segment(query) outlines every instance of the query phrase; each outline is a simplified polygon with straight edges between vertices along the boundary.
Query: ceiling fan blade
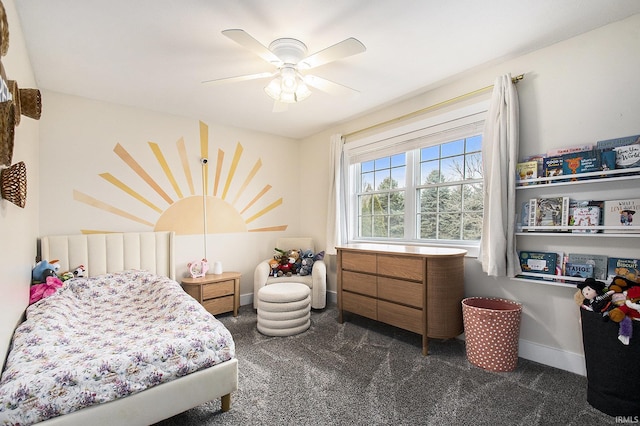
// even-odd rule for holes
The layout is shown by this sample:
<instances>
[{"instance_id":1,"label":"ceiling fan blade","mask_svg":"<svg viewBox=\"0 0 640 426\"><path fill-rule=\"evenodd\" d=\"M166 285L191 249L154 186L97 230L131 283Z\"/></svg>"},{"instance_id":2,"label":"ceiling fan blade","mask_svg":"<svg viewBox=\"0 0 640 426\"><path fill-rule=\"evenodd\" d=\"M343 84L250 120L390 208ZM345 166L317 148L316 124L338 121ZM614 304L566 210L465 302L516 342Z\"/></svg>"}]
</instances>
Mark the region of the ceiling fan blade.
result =
<instances>
[{"instance_id":1,"label":"ceiling fan blade","mask_svg":"<svg viewBox=\"0 0 640 426\"><path fill-rule=\"evenodd\" d=\"M244 81L265 78L272 77L277 73L271 72L265 72L261 73L231 77L216 79L202 81L203 84L211 84L228 83L240 81Z\"/></svg>"},{"instance_id":2,"label":"ceiling fan blade","mask_svg":"<svg viewBox=\"0 0 640 426\"><path fill-rule=\"evenodd\" d=\"M351 88L331 81L326 79L311 75L304 75L303 78L305 83L310 86L325 92L332 95L339 96L348 96L360 93L360 92L356 90Z\"/></svg>"},{"instance_id":3,"label":"ceiling fan blade","mask_svg":"<svg viewBox=\"0 0 640 426\"><path fill-rule=\"evenodd\" d=\"M261 57L266 61L275 65L279 65L281 62L277 56L266 47L242 29L228 29L222 31L222 34Z\"/></svg>"},{"instance_id":4,"label":"ceiling fan blade","mask_svg":"<svg viewBox=\"0 0 640 426\"><path fill-rule=\"evenodd\" d=\"M284 112L288 110L288 103L282 102L276 100L274 103L272 111L274 113Z\"/></svg>"},{"instance_id":5,"label":"ceiling fan blade","mask_svg":"<svg viewBox=\"0 0 640 426\"><path fill-rule=\"evenodd\" d=\"M349 38L338 43L326 48L303 59L299 64L300 67L306 69L310 69L336 60L361 53L366 51L366 47L358 40L354 38Z\"/></svg>"}]
</instances>

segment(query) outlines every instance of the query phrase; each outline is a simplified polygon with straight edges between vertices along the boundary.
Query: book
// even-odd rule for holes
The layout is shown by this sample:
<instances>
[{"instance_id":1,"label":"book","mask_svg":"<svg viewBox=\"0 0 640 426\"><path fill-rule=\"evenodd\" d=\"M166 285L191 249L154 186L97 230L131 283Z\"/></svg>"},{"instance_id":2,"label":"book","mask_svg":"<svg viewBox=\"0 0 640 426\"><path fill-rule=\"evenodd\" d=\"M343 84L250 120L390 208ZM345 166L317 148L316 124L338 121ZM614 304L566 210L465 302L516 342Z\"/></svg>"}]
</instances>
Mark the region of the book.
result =
<instances>
[{"instance_id":1,"label":"book","mask_svg":"<svg viewBox=\"0 0 640 426\"><path fill-rule=\"evenodd\" d=\"M527 180L534 179L538 178L538 165L537 161L528 161L526 162L521 162L516 165L517 178L521 181L520 184L524 186L528 185L532 185L537 182L526 182Z\"/></svg>"},{"instance_id":2,"label":"book","mask_svg":"<svg viewBox=\"0 0 640 426\"><path fill-rule=\"evenodd\" d=\"M618 147L633 144L640 144L640 135L632 135L634 136L629 136L611 139L598 141L596 143L596 148L600 150L609 150Z\"/></svg>"},{"instance_id":3,"label":"book","mask_svg":"<svg viewBox=\"0 0 640 426\"><path fill-rule=\"evenodd\" d=\"M626 258L610 257L608 261L608 277L621 276L635 282L640 283L640 272L639 268L640 259Z\"/></svg>"},{"instance_id":4,"label":"book","mask_svg":"<svg viewBox=\"0 0 640 426\"><path fill-rule=\"evenodd\" d=\"M567 154L579 152L590 151L593 149L593 145L587 144L582 145L577 145L566 147L549 150L547 153L547 157L551 157L560 156Z\"/></svg>"},{"instance_id":5,"label":"book","mask_svg":"<svg viewBox=\"0 0 640 426\"><path fill-rule=\"evenodd\" d=\"M612 150L598 150L600 157L601 170L603 171L614 170L616 167L616 151Z\"/></svg>"},{"instance_id":6,"label":"book","mask_svg":"<svg viewBox=\"0 0 640 426\"><path fill-rule=\"evenodd\" d=\"M594 267L592 264L582 263L578 263L568 262L565 266L565 276L588 278L594 278Z\"/></svg>"},{"instance_id":7,"label":"book","mask_svg":"<svg viewBox=\"0 0 640 426\"><path fill-rule=\"evenodd\" d=\"M523 273L529 272L530 273L536 273L554 275L556 274L557 255L559 254L552 252L519 251L519 256L521 267Z\"/></svg>"},{"instance_id":8,"label":"book","mask_svg":"<svg viewBox=\"0 0 640 426\"><path fill-rule=\"evenodd\" d=\"M601 211L600 207L591 205L581 206L573 208L572 216L569 222L573 222L571 226L588 227L597 227L600 223L600 219ZM571 233L598 233L599 229L572 229Z\"/></svg>"},{"instance_id":9,"label":"book","mask_svg":"<svg viewBox=\"0 0 640 426\"><path fill-rule=\"evenodd\" d=\"M523 201L521 205L520 216L520 220L519 224L522 226L528 226L529 220L529 201Z\"/></svg>"},{"instance_id":10,"label":"book","mask_svg":"<svg viewBox=\"0 0 640 426\"><path fill-rule=\"evenodd\" d=\"M640 198L638 199L605 200L603 212L604 218L604 226L620 226L625 227L622 229L604 229L604 233L640 233L640 226L637 221L634 223L634 216L640 207Z\"/></svg>"},{"instance_id":11,"label":"book","mask_svg":"<svg viewBox=\"0 0 640 426\"><path fill-rule=\"evenodd\" d=\"M529 200L529 226L544 226L567 227L569 222L569 197L550 197L546 198L534 198ZM559 229L555 231L567 231L567 229L563 230Z\"/></svg>"},{"instance_id":12,"label":"book","mask_svg":"<svg viewBox=\"0 0 640 426\"><path fill-rule=\"evenodd\" d=\"M640 167L640 144L633 144L614 148L613 150L615 153L615 164L617 169L631 168Z\"/></svg>"},{"instance_id":13,"label":"book","mask_svg":"<svg viewBox=\"0 0 640 426\"><path fill-rule=\"evenodd\" d=\"M566 262L567 257L566 257L564 252L560 251L556 253L556 262L555 275L564 275Z\"/></svg>"},{"instance_id":14,"label":"book","mask_svg":"<svg viewBox=\"0 0 640 426\"><path fill-rule=\"evenodd\" d=\"M573 253L568 253L567 263L589 264L593 265L593 278L600 280L606 280L608 273L608 257L604 255L591 254Z\"/></svg>"},{"instance_id":15,"label":"book","mask_svg":"<svg viewBox=\"0 0 640 426\"><path fill-rule=\"evenodd\" d=\"M543 161L546 155L542 154L535 154L533 155L527 156L522 159L521 162L528 162L535 161L538 165L537 169L537 173L538 177L544 176L543 175Z\"/></svg>"},{"instance_id":16,"label":"book","mask_svg":"<svg viewBox=\"0 0 640 426\"><path fill-rule=\"evenodd\" d=\"M554 177L559 176L563 174L563 156L554 156L552 157L548 157L544 159L543 164L544 177ZM551 183L560 181L560 179L553 179L548 182Z\"/></svg>"},{"instance_id":17,"label":"book","mask_svg":"<svg viewBox=\"0 0 640 426\"><path fill-rule=\"evenodd\" d=\"M584 152L572 153L563 155L563 175L575 175L584 173L600 171L600 157L596 151L586 151ZM572 176L570 180L574 181L580 179L576 176Z\"/></svg>"}]
</instances>

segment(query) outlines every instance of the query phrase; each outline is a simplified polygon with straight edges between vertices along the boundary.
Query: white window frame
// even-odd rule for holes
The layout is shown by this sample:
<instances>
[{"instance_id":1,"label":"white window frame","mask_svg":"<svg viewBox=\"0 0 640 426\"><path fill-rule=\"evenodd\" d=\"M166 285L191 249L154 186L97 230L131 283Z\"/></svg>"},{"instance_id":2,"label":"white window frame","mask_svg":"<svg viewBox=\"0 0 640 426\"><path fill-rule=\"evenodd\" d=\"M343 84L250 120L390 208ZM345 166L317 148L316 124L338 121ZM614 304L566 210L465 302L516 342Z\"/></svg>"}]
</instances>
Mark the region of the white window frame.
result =
<instances>
[{"instance_id":1,"label":"white window frame","mask_svg":"<svg viewBox=\"0 0 640 426\"><path fill-rule=\"evenodd\" d=\"M459 248L467 250L467 256L477 257L479 249L479 241L456 240L452 241L425 241L417 239L415 232L416 224L416 215L415 196L405 196L405 212L412 212L405 215L405 229L409 229L414 236L408 238L406 230L404 239L369 238L363 239L357 237L358 221L358 202L356 194L359 180L359 168L354 166L362 162L407 151L407 176L415 176L413 152L416 148L437 145L459 139L460 135L469 136L477 128L476 134L482 132L489 104L487 100L478 103L415 121L411 123L355 140L347 140L344 146L345 162L344 175L347 179L346 186L348 192L345 197L347 204L347 237L349 243L366 243L405 244ZM414 186L405 190L415 190L415 180Z\"/></svg>"}]
</instances>

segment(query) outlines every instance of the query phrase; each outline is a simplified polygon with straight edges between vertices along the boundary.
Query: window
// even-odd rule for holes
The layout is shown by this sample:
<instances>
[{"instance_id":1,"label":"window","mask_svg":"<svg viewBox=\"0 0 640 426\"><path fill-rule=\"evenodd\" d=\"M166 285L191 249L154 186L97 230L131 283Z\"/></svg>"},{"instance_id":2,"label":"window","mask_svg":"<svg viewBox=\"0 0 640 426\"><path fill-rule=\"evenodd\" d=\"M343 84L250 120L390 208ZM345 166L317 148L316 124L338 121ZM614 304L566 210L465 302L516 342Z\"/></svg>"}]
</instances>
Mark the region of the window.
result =
<instances>
[{"instance_id":1,"label":"window","mask_svg":"<svg viewBox=\"0 0 640 426\"><path fill-rule=\"evenodd\" d=\"M478 247L481 235L483 212L482 139L484 110L480 115L465 116L463 120L450 120L444 123L404 133L371 143L353 144L353 148L349 149L349 143L345 144L349 167L349 231L350 241L389 242Z\"/></svg>"}]
</instances>

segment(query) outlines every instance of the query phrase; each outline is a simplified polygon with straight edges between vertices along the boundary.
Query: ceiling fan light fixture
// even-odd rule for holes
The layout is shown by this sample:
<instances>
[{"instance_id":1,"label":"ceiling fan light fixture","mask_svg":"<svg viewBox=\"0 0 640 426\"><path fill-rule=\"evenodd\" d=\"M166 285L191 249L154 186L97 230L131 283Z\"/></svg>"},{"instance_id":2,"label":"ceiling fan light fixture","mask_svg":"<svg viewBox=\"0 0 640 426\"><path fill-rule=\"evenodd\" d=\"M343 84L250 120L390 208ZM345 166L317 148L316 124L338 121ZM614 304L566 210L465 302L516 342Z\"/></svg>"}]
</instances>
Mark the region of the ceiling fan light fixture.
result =
<instances>
[{"instance_id":1,"label":"ceiling fan light fixture","mask_svg":"<svg viewBox=\"0 0 640 426\"><path fill-rule=\"evenodd\" d=\"M299 102L307 98L311 95L311 92L303 80L302 76L292 67L283 67L275 78L271 80L267 86L264 89L268 96L277 101L287 103L294 103Z\"/></svg>"}]
</instances>

